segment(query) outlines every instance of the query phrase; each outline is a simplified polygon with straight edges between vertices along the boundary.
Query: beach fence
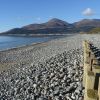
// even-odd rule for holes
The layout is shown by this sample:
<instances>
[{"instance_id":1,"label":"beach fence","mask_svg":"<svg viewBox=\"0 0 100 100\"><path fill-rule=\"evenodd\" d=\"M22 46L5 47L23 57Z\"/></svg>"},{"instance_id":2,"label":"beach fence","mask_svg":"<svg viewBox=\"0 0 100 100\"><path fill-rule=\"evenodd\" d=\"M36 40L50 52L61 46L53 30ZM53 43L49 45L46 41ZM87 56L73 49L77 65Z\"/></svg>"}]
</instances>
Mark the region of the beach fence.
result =
<instances>
[{"instance_id":1,"label":"beach fence","mask_svg":"<svg viewBox=\"0 0 100 100\"><path fill-rule=\"evenodd\" d=\"M100 50L96 47L89 41L85 41L87 40L83 41L84 56L84 68L83 81L83 85L85 89L84 92L84 100L100 100Z\"/></svg>"}]
</instances>

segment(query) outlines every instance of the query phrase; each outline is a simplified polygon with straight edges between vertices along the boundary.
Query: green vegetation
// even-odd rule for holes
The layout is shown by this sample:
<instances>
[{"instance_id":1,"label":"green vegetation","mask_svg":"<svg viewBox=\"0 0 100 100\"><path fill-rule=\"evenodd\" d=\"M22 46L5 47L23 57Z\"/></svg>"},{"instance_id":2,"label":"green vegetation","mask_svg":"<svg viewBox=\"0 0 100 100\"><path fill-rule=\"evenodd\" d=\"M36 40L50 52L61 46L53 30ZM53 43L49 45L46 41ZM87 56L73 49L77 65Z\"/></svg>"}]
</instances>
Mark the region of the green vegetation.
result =
<instances>
[{"instance_id":1,"label":"green vegetation","mask_svg":"<svg viewBox=\"0 0 100 100\"><path fill-rule=\"evenodd\" d=\"M91 34L100 33L100 27L96 28L94 28L88 32L86 33Z\"/></svg>"},{"instance_id":2,"label":"green vegetation","mask_svg":"<svg viewBox=\"0 0 100 100\"><path fill-rule=\"evenodd\" d=\"M90 89L88 89L87 92L88 97L91 98L97 99L98 98L98 94L96 90Z\"/></svg>"}]
</instances>

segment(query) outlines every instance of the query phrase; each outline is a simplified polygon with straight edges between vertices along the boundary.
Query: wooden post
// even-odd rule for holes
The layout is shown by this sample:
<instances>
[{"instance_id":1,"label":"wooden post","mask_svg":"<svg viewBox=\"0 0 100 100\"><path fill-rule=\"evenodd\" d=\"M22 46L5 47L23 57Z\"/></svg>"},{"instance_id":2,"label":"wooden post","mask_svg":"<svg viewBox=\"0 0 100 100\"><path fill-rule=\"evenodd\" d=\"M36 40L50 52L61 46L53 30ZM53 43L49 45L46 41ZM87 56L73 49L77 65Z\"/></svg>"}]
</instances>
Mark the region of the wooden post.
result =
<instances>
[{"instance_id":1,"label":"wooden post","mask_svg":"<svg viewBox=\"0 0 100 100\"><path fill-rule=\"evenodd\" d=\"M99 77L99 81L98 92L99 100L100 100L100 79Z\"/></svg>"},{"instance_id":2,"label":"wooden post","mask_svg":"<svg viewBox=\"0 0 100 100\"><path fill-rule=\"evenodd\" d=\"M100 73L100 66L98 65L93 65L92 68L93 66L93 71L96 75L96 73Z\"/></svg>"},{"instance_id":3,"label":"wooden post","mask_svg":"<svg viewBox=\"0 0 100 100\"><path fill-rule=\"evenodd\" d=\"M83 86L85 86L86 80L86 75L87 71L91 70L90 69L90 49L89 45L87 41L83 41L84 53L84 69L83 82Z\"/></svg>"},{"instance_id":4,"label":"wooden post","mask_svg":"<svg viewBox=\"0 0 100 100\"><path fill-rule=\"evenodd\" d=\"M90 47L91 45L89 41L85 41L83 42L84 52L84 72L83 81L83 85L85 88L84 100L100 100L100 68L98 59L96 59L96 54L98 53L97 50L99 50L94 47L92 48Z\"/></svg>"},{"instance_id":5,"label":"wooden post","mask_svg":"<svg viewBox=\"0 0 100 100\"><path fill-rule=\"evenodd\" d=\"M87 100L87 90L90 89L94 89L95 77L94 73L92 71L88 71L86 74L86 78L85 89L84 100Z\"/></svg>"},{"instance_id":6,"label":"wooden post","mask_svg":"<svg viewBox=\"0 0 100 100\"><path fill-rule=\"evenodd\" d=\"M94 89L97 90L98 90L99 84L100 71L100 66L95 65L94 67L93 65L93 71L95 75L95 80Z\"/></svg>"},{"instance_id":7,"label":"wooden post","mask_svg":"<svg viewBox=\"0 0 100 100\"><path fill-rule=\"evenodd\" d=\"M88 71L86 77L86 86L85 84L86 89L94 89L95 78L95 74L91 71Z\"/></svg>"},{"instance_id":8,"label":"wooden post","mask_svg":"<svg viewBox=\"0 0 100 100\"><path fill-rule=\"evenodd\" d=\"M93 59L93 65L98 65L99 63L98 59L94 58Z\"/></svg>"}]
</instances>

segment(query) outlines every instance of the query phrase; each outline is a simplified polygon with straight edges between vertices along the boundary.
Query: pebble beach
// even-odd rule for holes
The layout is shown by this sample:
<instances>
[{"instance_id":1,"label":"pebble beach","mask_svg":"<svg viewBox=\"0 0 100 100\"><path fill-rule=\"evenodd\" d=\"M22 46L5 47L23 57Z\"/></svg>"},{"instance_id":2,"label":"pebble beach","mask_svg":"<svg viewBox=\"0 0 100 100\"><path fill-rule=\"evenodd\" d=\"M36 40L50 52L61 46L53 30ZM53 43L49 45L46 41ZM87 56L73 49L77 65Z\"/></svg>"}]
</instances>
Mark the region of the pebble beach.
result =
<instances>
[{"instance_id":1,"label":"pebble beach","mask_svg":"<svg viewBox=\"0 0 100 100\"><path fill-rule=\"evenodd\" d=\"M83 52L82 41L84 40L88 40L92 42L96 47L100 48L100 35L96 35L77 34L59 39L52 40L47 42L34 44L17 48L9 49L11 50L0 51L0 100L83 100L84 93L84 89L82 85L83 79Z\"/></svg>"}]
</instances>

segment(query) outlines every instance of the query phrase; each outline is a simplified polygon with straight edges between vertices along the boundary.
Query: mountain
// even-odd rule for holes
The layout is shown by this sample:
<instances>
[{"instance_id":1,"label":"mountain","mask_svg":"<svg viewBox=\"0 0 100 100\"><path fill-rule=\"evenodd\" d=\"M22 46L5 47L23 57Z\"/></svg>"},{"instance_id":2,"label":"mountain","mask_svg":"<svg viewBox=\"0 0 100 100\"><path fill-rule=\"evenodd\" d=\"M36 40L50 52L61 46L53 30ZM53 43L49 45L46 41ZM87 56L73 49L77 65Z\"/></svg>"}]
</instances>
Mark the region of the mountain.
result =
<instances>
[{"instance_id":1,"label":"mountain","mask_svg":"<svg viewBox=\"0 0 100 100\"><path fill-rule=\"evenodd\" d=\"M24 26L20 28L15 28L10 30L6 32L0 33L3 35L23 35L21 36L25 35L30 36L39 34L43 35L41 34L47 34L45 35L52 34L65 34L67 32L72 33L74 30L74 26L73 25L59 19L55 18L52 19L45 23L39 24L32 24Z\"/></svg>"},{"instance_id":2,"label":"mountain","mask_svg":"<svg viewBox=\"0 0 100 100\"><path fill-rule=\"evenodd\" d=\"M100 27L100 19L84 19L78 22L76 22L73 24L77 27L85 27L89 26L94 27Z\"/></svg>"},{"instance_id":3,"label":"mountain","mask_svg":"<svg viewBox=\"0 0 100 100\"><path fill-rule=\"evenodd\" d=\"M94 33L98 34L96 33L100 34L100 27L96 28L91 29L89 32L86 33L91 34L96 34Z\"/></svg>"},{"instance_id":4,"label":"mountain","mask_svg":"<svg viewBox=\"0 0 100 100\"><path fill-rule=\"evenodd\" d=\"M100 27L100 19L84 19L78 22L73 23L73 24L79 31L83 31L86 32L92 30L94 28Z\"/></svg>"},{"instance_id":5,"label":"mountain","mask_svg":"<svg viewBox=\"0 0 100 100\"><path fill-rule=\"evenodd\" d=\"M44 35L52 34L56 35L54 34L65 34L69 33L84 32L88 32L94 28L96 28L100 27L100 19L84 19L82 20L71 24L65 21L55 18L54 18L52 19L47 22L40 24L32 24L24 26L20 28L15 28L5 32L1 33L1 35L18 35L22 36L20 35L25 36L23 35L27 36L25 35L30 36L32 36L40 34L41 35L46 34Z\"/></svg>"},{"instance_id":6,"label":"mountain","mask_svg":"<svg viewBox=\"0 0 100 100\"><path fill-rule=\"evenodd\" d=\"M53 28L61 28L68 27L70 24L66 22L56 18L55 18L53 19L52 19L45 23L39 24L32 24L22 27L23 29L32 30L40 29Z\"/></svg>"}]
</instances>

